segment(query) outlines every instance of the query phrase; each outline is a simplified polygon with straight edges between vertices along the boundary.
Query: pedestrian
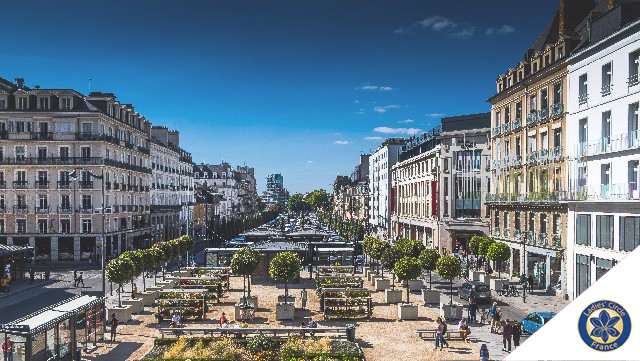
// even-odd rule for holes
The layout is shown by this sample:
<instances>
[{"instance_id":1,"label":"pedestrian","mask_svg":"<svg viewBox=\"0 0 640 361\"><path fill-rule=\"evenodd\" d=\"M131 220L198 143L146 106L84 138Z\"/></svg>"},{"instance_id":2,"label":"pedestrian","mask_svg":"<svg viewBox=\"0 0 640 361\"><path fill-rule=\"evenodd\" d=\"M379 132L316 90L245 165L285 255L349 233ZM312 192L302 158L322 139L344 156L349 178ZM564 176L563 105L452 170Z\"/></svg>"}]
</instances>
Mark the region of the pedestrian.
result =
<instances>
[{"instance_id":1,"label":"pedestrian","mask_svg":"<svg viewBox=\"0 0 640 361\"><path fill-rule=\"evenodd\" d=\"M219 322L221 327L223 326L221 325L228 323L228 321L224 312L222 312Z\"/></svg>"},{"instance_id":2,"label":"pedestrian","mask_svg":"<svg viewBox=\"0 0 640 361\"><path fill-rule=\"evenodd\" d=\"M530 274L527 279L528 283L528 287L531 294L533 290L534 278L532 274Z\"/></svg>"},{"instance_id":3,"label":"pedestrian","mask_svg":"<svg viewBox=\"0 0 640 361\"><path fill-rule=\"evenodd\" d=\"M3 352L5 361L12 361L13 359L13 345L12 341L8 338L5 338L5 341L2 342L1 348Z\"/></svg>"},{"instance_id":4,"label":"pedestrian","mask_svg":"<svg viewBox=\"0 0 640 361\"><path fill-rule=\"evenodd\" d=\"M500 308L497 308L493 318L492 328L494 328L496 335L497 333L498 335L502 325L501 323L501 319L502 313Z\"/></svg>"},{"instance_id":5,"label":"pedestrian","mask_svg":"<svg viewBox=\"0 0 640 361\"><path fill-rule=\"evenodd\" d=\"M305 309L306 309L307 300L308 296L306 289L303 289L301 292L301 303L303 311Z\"/></svg>"},{"instance_id":6,"label":"pedestrian","mask_svg":"<svg viewBox=\"0 0 640 361\"><path fill-rule=\"evenodd\" d=\"M469 322L475 322L476 324L477 320L476 314L477 316L478 307L477 300L474 294L474 290L476 289L472 289L469 304Z\"/></svg>"},{"instance_id":7,"label":"pedestrian","mask_svg":"<svg viewBox=\"0 0 640 361\"><path fill-rule=\"evenodd\" d=\"M308 324L308 328L313 329L317 328L317 324L314 320L310 320ZM310 336L313 337L314 337L315 333L314 331L310 331Z\"/></svg>"},{"instance_id":8,"label":"pedestrian","mask_svg":"<svg viewBox=\"0 0 640 361\"><path fill-rule=\"evenodd\" d=\"M77 282L78 278L77 277L77 272L79 271L75 270L74 269L73 275L74 283L74 287L77 287Z\"/></svg>"},{"instance_id":9,"label":"pedestrian","mask_svg":"<svg viewBox=\"0 0 640 361\"><path fill-rule=\"evenodd\" d=\"M493 321L494 317L497 312L496 305L497 307L497 302L494 302L489 308L487 311L486 316L491 323L491 327L490 332L493 333L494 333Z\"/></svg>"},{"instance_id":10,"label":"pedestrian","mask_svg":"<svg viewBox=\"0 0 640 361\"><path fill-rule=\"evenodd\" d=\"M442 345L446 346L444 347L449 347L449 345L447 341L446 342L445 337L448 331L448 327L445 320L443 319L442 318L443 333L442 331L441 339Z\"/></svg>"},{"instance_id":11,"label":"pedestrian","mask_svg":"<svg viewBox=\"0 0 640 361\"><path fill-rule=\"evenodd\" d=\"M462 318L459 323L458 326L458 330L463 341L469 343L468 336L471 332L470 328L464 318Z\"/></svg>"},{"instance_id":12,"label":"pedestrian","mask_svg":"<svg viewBox=\"0 0 640 361\"><path fill-rule=\"evenodd\" d=\"M522 334L522 326L520 322L514 321L512 327L512 329L514 348L517 348L520 344L520 338Z\"/></svg>"},{"instance_id":13,"label":"pedestrian","mask_svg":"<svg viewBox=\"0 0 640 361\"><path fill-rule=\"evenodd\" d=\"M83 289L85 287L83 279L83 272L80 272L77 279L76 283L76 287L79 287L81 283Z\"/></svg>"},{"instance_id":14,"label":"pedestrian","mask_svg":"<svg viewBox=\"0 0 640 361\"><path fill-rule=\"evenodd\" d=\"M489 357L490 357L488 348L487 348L486 344L482 344L480 350L480 360L483 361L489 361Z\"/></svg>"},{"instance_id":15,"label":"pedestrian","mask_svg":"<svg viewBox=\"0 0 640 361\"><path fill-rule=\"evenodd\" d=\"M33 283L35 277L35 273L32 267L30 267L29 270L30 284L34 284Z\"/></svg>"},{"instance_id":16,"label":"pedestrian","mask_svg":"<svg viewBox=\"0 0 640 361\"><path fill-rule=\"evenodd\" d=\"M506 319L502 327L503 331L503 351L505 351L509 353L511 352L511 340L513 332L513 329L511 324L508 319Z\"/></svg>"},{"instance_id":17,"label":"pedestrian","mask_svg":"<svg viewBox=\"0 0 640 361\"><path fill-rule=\"evenodd\" d=\"M116 314L114 313L112 313L110 323L110 328L111 326L110 333L110 339L115 342L116 340L117 327L119 323L118 319L116 318Z\"/></svg>"},{"instance_id":18,"label":"pedestrian","mask_svg":"<svg viewBox=\"0 0 640 361\"><path fill-rule=\"evenodd\" d=\"M444 341L443 335L444 329L442 320L439 316L436 320L436 327L435 342L435 346L433 350L436 350L440 345L440 349L442 352L443 348L443 339Z\"/></svg>"}]
</instances>

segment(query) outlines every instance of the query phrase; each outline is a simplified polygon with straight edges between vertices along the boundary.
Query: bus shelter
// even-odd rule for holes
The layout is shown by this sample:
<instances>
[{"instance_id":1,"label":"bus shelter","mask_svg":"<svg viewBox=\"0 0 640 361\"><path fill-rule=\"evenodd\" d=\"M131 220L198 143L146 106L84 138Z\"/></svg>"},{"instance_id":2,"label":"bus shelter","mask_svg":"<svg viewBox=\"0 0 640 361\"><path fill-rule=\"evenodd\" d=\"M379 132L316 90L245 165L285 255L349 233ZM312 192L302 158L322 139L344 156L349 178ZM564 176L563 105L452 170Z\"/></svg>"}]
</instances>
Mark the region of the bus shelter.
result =
<instances>
[{"instance_id":1,"label":"bus shelter","mask_svg":"<svg viewBox=\"0 0 640 361\"><path fill-rule=\"evenodd\" d=\"M51 306L7 324L1 325L1 331L6 350L3 350L3 360L22 361L64 361L79 360L82 348L86 348L89 343L95 343L104 337L104 298L84 295L72 298Z\"/></svg>"}]
</instances>

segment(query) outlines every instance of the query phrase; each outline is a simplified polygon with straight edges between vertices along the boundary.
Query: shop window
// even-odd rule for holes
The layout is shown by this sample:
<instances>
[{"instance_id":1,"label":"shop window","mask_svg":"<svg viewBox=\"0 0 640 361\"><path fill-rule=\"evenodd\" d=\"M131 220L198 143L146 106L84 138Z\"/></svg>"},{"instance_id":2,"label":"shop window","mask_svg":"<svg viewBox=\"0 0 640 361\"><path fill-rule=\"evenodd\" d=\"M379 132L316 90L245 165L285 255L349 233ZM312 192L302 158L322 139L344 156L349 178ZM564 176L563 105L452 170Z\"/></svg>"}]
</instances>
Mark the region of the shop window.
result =
<instances>
[{"instance_id":1,"label":"shop window","mask_svg":"<svg viewBox=\"0 0 640 361\"><path fill-rule=\"evenodd\" d=\"M590 245L591 235L590 236L591 228L590 222L591 216L588 214L579 214L576 218L576 244L583 245Z\"/></svg>"},{"instance_id":2,"label":"shop window","mask_svg":"<svg viewBox=\"0 0 640 361\"><path fill-rule=\"evenodd\" d=\"M611 249L613 245L613 236L614 232L613 215L597 215L596 218L596 246L603 248Z\"/></svg>"}]
</instances>

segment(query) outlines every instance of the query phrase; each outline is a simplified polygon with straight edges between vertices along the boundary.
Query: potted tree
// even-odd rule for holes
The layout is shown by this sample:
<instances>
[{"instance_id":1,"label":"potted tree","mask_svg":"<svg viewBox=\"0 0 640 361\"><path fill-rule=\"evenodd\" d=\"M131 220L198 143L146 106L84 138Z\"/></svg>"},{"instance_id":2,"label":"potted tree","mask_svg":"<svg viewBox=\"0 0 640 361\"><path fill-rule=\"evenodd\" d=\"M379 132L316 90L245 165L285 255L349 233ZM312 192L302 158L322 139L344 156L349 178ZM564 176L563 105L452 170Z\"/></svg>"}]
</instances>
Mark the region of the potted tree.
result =
<instances>
[{"instance_id":1,"label":"potted tree","mask_svg":"<svg viewBox=\"0 0 640 361\"><path fill-rule=\"evenodd\" d=\"M487 253L490 246L495 242L492 238L484 237L480 242L478 248L478 254L484 258L485 259L487 259ZM491 279L496 277L492 276L492 271L490 272L485 272L485 273L481 275L480 280L481 281L487 284L489 284ZM490 265L489 268L491 269Z\"/></svg>"},{"instance_id":2,"label":"potted tree","mask_svg":"<svg viewBox=\"0 0 640 361\"><path fill-rule=\"evenodd\" d=\"M469 241L468 246L468 253L479 257L479 246L484 238L478 235L474 235ZM476 268L476 270L470 272L469 278L474 281L480 281L480 275L485 272ZM478 263L476 260L475 264L477 265Z\"/></svg>"},{"instance_id":3,"label":"potted tree","mask_svg":"<svg viewBox=\"0 0 640 361\"><path fill-rule=\"evenodd\" d=\"M251 296L250 280L252 274L256 271L260 264L260 253L256 250L250 247L243 247L234 253L230 265L232 274L242 275L244 280L243 284L247 284L246 291L247 291L245 296L245 289L243 286L243 296L240 300L240 304L243 306L247 306L249 304L256 309L258 308L258 296Z\"/></svg>"},{"instance_id":4,"label":"potted tree","mask_svg":"<svg viewBox=\"0 0 640 361\"><path fill-rule=\"evenodd\" d=\"M407 239L402 239L396 242L395 247L399 253L399 258L406 257L410 257L419 258L420 254L425 248L422 242L417 240ZM408 283L410 291L414 291L421 290L424 286L424 282L419 278L420 274L416 279L409 280Z\"/></svg>"},{"instance_id":5,"label":"potted tree","mask_svg":"<svg viewBox=\"0 0 640 361\"><path fill-rule=\"evenodd\" d=\"M149 272L149 270L153 269L154 265L154 258L153 253L151 249L138 250L142 257L143 266L143 292L139 292L139 296L142 300L144 306L149 306L154 303L155 296L155 292L147 292L146 287L146 276L144 273Z\"/></svg>"},{"instance_id":6,"label":"potted tree","mask_svg":"<svg viewBox=\"0 0 640 361\"><path fill-rule=\"evenodd\" d=\"M501 273L502 263L510 259L511 253L510 247L504 243L500 242L493 242L489 247L487 251L487 257L498 264L498 279L490 279L490 288L497 291L501 289L503 285L508 283L508 280L500 279Z\"/></svg>"},{"instance_id":7,"label":"potted tree","mask_svg":"<svg viewBox=\"0 0 640 361\"><path fill-rule=\"evenodd\" d=\"M385 290L385 303L398 303L402 301L402 289L395 289L395 274L392 274L391 277L393 281L393 285L389 285L389 280L385 279L377 279L375 284L376 290ZM395 267L395 263L400 259L400 254L395 246L390 246L392 247L387 248L383 255L382 260L383 267L391 270Z\"/></svg>"},{"instance_id":8,"label":"potted tree","mask_svg":"<svg viewBox=\"0 0 640 361\"><path fill-rule=\"evenodd\" d=\"M133 276L133 265L128 257L119 257L111 260L107 265L105 271L107 280L118 285L118 306L109 310L109 314L116 313L116 317L123 322L125 322L131 319L131 306L122 306L121 295L122 289L124 284L130 281Z\"/></svg>"},{"instance_id":9,"label":"potted tree","mask_svg":"<svg viewBox=\"0 0 640 361\"><path fill-rule=\"evenodd\" d=\"M380 271L381 265L381 261L386 249L390 247L390 244L386 241L376 238L374 238L371 245L371 257L376 261L377 267L377 271L369 274L368 280L375 284L375 277L380 277L385 278L382 276L377 275Z\"/></svg>"},{"instance_id":10,"label":"potted tree","mask_svg":"<svg viewBox=\"0 0 640 361\"><path fill-rule=\"evenodd\" d=\"M431 249L425 249L421 251L419 258L423 270L429 271L429 289L422 289L422 299L425 305L430 304L438 304L440 301L440 291L432 289L432 272L435 270L437 262L440 257L438 250L430 248Z\"/></svg>"},{"instance_id":11,"label":"potted tree","mask_svg":"<svg viewBox=\"0 0 640 361\"><path fill-rule=\"evenodd\" d=\"M297 254L293 252L286 251L277 254L270 262L269 273L273 279L284 282L285 293L283 302L278 302L276 306L276 320L294 320L295 308L294 304L289 304L288 301L296 299L293 297L289 299L288 290L288 282L300 277L300 270L301 264Z\"/></svg>"},{"instance_id":12,"label":"potted tree","mask_svg":"<svg viewBox=\"0 0 640 361\"><path fill-rule=\"evenodd\" d=\"M408 280L416 279L422 273L422 267L418 258L412 257L404 257L398 260L394 266L394 273L399 280L407 284L407 304L398 303L398 318L403 320L408 319L418 319L418 307L410 302L410 292L408 284Z\"/></svg>"},{"instance_id":13,"label":"potted tree","mask_svg":"<svg viewBox=\"0 0 640 361\"><path fill-rule=\"evenodd\" d=\"M457 319L461 317L462 313L462 305L453 303L453 287L452 289L453 280L459 277L461 272L461 263L459 259L452 255L446 255L437 260L436 267L436 271L441 278L449 280L450 284L450 295L451 299L449 304L445 304L441 302L440 306L441 314L446 319Z\"/></svg>"}]
</instances>

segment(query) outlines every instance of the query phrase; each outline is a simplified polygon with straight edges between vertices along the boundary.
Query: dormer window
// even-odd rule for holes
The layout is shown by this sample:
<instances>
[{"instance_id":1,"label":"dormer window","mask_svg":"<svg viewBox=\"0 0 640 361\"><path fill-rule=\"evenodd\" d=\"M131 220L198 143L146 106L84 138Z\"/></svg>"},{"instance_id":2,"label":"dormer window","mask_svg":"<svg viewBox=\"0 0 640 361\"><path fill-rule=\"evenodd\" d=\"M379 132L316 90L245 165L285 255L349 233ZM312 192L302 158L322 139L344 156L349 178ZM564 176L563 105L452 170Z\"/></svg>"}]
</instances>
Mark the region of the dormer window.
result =
<instances>
[{"instance_id":1,"label":"dormer window","mask_svg":"<svg viewBox=\"0 0 640 361\"><path fill-rule=\"evenodd\" d=\"M556 59L561 59L564 55L564 45L561 45L556 48Z\"/></svg>"},{"instance_id":2,"label":"dormer window","mask_svg":"<svg viewBox=\"0 0 640 361\"><path fill-rule=\"evenodd\" d=\"M16 108L22 110L24 110L28 108L28 97L24 96L20 96L22 97L16 97Z\"/></svg>"},{"instance_id":3,"label":"dormer window","mask_svg":"<svg viewBox=\"0 0 640 361\"><path fill-rule=\"evenodd\" d=\"M0 96L0 109L6 109L7 107L7 96Z\"/></svg>"},{"instance_id":4,"label":"dormer window","mask_svg":"<svg viewBox=\"0 0 640 361\"><path fill-rule=\"evenodd\" d=\"M39 97L38 100L38 109L41 110L46 110L50 109L49 98L50 97Z\"/></svg>"},{"instance_id":5,"label":"dormer window","mask_svg":"<svg viewBox=\"0 0 640 361\"><path fill-rule=\"evenodd\" d=\"M60 109L63 110L71 110L72 108L72 98L70 97L61 97L60 100Z\"/></svg>"}]
</instances>

